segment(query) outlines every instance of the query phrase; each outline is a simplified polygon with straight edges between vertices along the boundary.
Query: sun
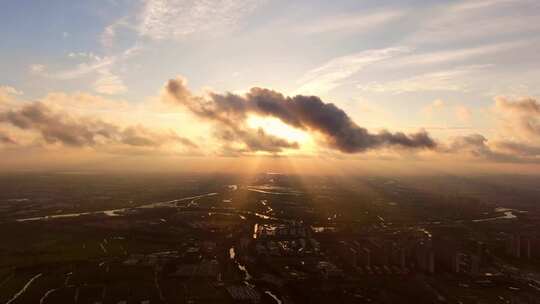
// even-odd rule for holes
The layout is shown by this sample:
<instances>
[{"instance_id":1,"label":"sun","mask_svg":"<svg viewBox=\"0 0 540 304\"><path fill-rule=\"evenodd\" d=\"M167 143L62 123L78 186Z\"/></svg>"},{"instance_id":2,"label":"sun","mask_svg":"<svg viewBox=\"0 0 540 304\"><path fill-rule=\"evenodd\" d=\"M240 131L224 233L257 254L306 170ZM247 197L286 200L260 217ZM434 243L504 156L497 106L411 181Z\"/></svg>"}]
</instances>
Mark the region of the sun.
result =
<instances>
[{"instance_id":1,"label":"sun","mask_svg":"<svg viewBox=\"0 0 540 304\"><path fill-rule=\"evenodd\" d=\"M255 128L259 128L263 129L266 133L285 139L292 142L296 142L302 145L306 144L311 141L311 137L309 133L303 131L289 126L280 120L276 118L270 117L262 117L254 115L248 116L247 123L249 127Z\"/></svg>"}]
</instances>

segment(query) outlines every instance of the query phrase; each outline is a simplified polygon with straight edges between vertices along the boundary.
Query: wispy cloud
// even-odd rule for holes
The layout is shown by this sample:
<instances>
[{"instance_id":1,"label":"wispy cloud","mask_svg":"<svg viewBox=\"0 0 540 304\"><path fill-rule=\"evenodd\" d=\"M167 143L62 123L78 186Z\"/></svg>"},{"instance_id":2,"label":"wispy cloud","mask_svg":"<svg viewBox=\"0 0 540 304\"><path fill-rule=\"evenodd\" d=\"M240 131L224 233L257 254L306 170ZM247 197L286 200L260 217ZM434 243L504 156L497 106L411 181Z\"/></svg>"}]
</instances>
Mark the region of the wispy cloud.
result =
<instances>
[{"instance_id":1,"label":"wispy cloud","mask_svg":"<svg viewBox=\"0 0 540 304\"><path fill-rule=\"evenodd\" d=\"M478 0L474 1L465 1L459 2L453 5L452 8L454 11L459 12L466 11L474 9L483 9L492 7L500 5L509 4L515 3L520 1L512 0Z\"/></svg>"},{"instance_id":2,"label":"wispy cloud","mask_svg":"<svg viewBox=\"0 0 540 304\"><path fill-rule=\"evenodd\" d=\"M396 10L390 10L386 11L382 11L359 14L347 14L334 16L323 18L297 27L293 30L301 34L310 34L355 32L359 32L373 29L387 24L398 19L404 15L404 12Z\"/></svg>"},{"instance_id":3,"label":"wispy cloud","mask_svg":"<svg viewBox=\"0 0 540 304\"><path fill-rule=\"evenodd\" d=\"M358 88L365 91L369 91L381 93L384 92L395 94L424 91L467 91L469 86L464 76L472 74L481 71L490 66L491 65L471 65L473 66L468 66L417 75L409 78L387 82L373 82L366 85L358 85Z\"/></svg>"},{"instance_id":4,"label":"wispy cloud","mask_svg":"<svg viewBox=\"0 0 540 304\"><path fill-rule=\"evenodd\" d=\"M119 30L124 29L135 32L140 37L136 39L133 47L129 48L119 55L100 57L90 53L70 53L70 57L83 57L89 59L73 69L51 73L45 73L45 67L35 73L62 80L73 79L94 73L98 76L94 84L95 91L104 94L117 94L126 92L127 88L120 77L111 71L118 62L127 59L145 47L141 37L154 40L179 39L194 35L207 34L215 34L222 31L228 31L235 28L243 17L255 9L263 1L235 0L220 0L216 1L202 0L143 0L136 16L128 15L118 19L104 28L99 38L102 45L106 48L111 48L117 38Z\"/></svg>"},{"instance_id":5,"label":"wispy cloud","mask_svg":"<svg viewBox=\"0 0 540 304\"><path fill-rule=\"evenodd\" d=\"M490 64L470 64L471 60L492 58L498 54L511 51L522 50L530 50L539 41L528 39L499 43L495 43L466 48L460 48L447 50L420 52L411 48L403 47L369 50L332 59L321 66L307 72L299 81L301 85L296 93L322 94L339 86L365 68L373 72L404 70L421 68L423 70L429 69L429 72L423 72L411 77L394 81L376 81L366 84L360 85L359 88L368 91L398 93L424 91L466 91L468 87L466 76L481 72L492 65ZM448 68L447 66L458 63L463 63L459 66Z\"/></svg>"},{"instance_id":6,"label":"wispy cloud","mask_svg":"<svg viewBox=\"0 0 540 304\"><path fill-rule=\"evenodd\" d=\"M384 64L384 67L400 68L413 67L420 65L427 65L444 64L470 60L508 51L514 51L521 48L529 48L533 44L538 42L527 39L528 40L523 40L499 43L482 45L474 47L464 48L458 48L447 50L418 53L411 54L407 56L403 56L397 59L388 62Z\"/></svg>"},{"instance_id":7,"label":"wispy cloud","mask_svg":"<svg viewBox=\"0 0 540 304\"><path fill-rule=\"evenodd\" d=\"M425 21L421 26L408 40L409 42L414 41L420 43L445 43L498 37L511 34L538 31L537 21L540 16L537 1L521 0L516 1L498 0L487 0L485 1L462 1L449 5L444 6L437 10L433 11L432 16Z\"/></svg>"},{"instance_id":8,"label":"wispy cloud","mask_svg":"<svg viewBox=\"0 0 540 304\"><path fill-rule=\"evenodd\" d=\"M45 77L61 80L70 80L79 78L111 66L117 59L114 57L100 57L90 53L69 53L68 56L73 58L74 57L83 58L87 61L78 64L73 68L62 70L52 71L46 66L42 64L34 64L30 65L29 69L31 73Z\"/></svg>"},{"instance_id":9,"label":"wispy cloud","mask_svg":"<svg viewBox=\"0 0 540 304\"><path fill-rule=\"evenodd\" d=\"M111 24L105 27L100 37L101 44L106 47L112 47L118 31L120 28L124 28L133 29L133 25L129 22L129 18L125 17L124 17L117 20Z\"/></svg>"},{"instance_id":10,"label":"wispy cloud","mask_svg":"<svg viewBox=\"0 0 540 304\"><path fill-rule=\"evenodd\" d=\"M127 88L120 77L112 72L113 68L116 64L125 60L136 54L141 49L137 46L125 50L121 55L111 56L106 56L102 57L90 52L72 52L68 53L68 57L83 60L85 60L72 68L61 70L51 70L44 65L40 64L36 64L30 65L30 72L36 75L53 79L62 80L71 80L80 78L91 75L95 75L96 79L94 85L95 92L106 94L117 94L127 92Z\"/></svg>"},{"instance_id":11,"label":"wispy cloud","mask_svg":"<svg viewBox=\"0 0 540 304\"><path fill-rule=\"evenodd\" d=\"M393 57L405 53L410 52L410 49L406 47L394 47L392 48L378 49L363 51L358 53L335 58L320 66L307 72L299 81L301 85L297 92L308 94L318 94L327 92L342 84L344 80L352 76L367 66Z\"/></svg>"}]
</instances>

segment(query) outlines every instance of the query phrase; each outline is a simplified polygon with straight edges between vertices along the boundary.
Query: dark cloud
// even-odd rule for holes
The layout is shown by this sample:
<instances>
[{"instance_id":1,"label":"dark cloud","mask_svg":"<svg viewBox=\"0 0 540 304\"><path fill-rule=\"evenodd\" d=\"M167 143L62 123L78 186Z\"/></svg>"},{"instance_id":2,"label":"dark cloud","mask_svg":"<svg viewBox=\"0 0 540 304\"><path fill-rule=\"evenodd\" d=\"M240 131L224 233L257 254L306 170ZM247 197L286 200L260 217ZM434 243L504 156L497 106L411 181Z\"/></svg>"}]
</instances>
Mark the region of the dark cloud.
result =
<instances>
[{"instance_id":1,"label":"dark cloud","mask_svg":"<svg viewBox=\"0 0 540 304\"><path fill-rule=\"evenodd\" d=\"M250 152L263 151L276 153L281 152L284 148L291 149L298 149L299 147L298 143L293 142L289 142L283 139L266 133L263 129L260 128L255 130L251 129L219 129L215 131L216 138L220 139L224 142L242 142L245 144L245 148L241 149L237 149L237 152Z\"/></svg>"},{"instance_id":2,"label":"dark cloud","mask_svg":"<svg viewBox=\"0 0 540 304\"><path fill-rule=\"evenodd\" d=\"M177 134L174 134L173 138L178 142L183 145L187 147L194 148L199 148L199 146L189 139L185 137L178 136Z\"/></svg>"},{"instance_id":3,"label":"dark cloud","mask_svg":"<svg viewBox=\"0 0 540 304\"><path fill-rule=\"evenodd\" d=\"M6 112L0 113L0 122L9 123L16 127L26 130L35 130L41 133L44 140L49 143L53 143L60 142L66 145L73 146L81 146L94 145L99 136L106 138L112 138L114 134L117 134L118 130L116 126L97 120L80 120L76 121L70 118L65 115L53 113L48 107L41 103L37 102L26 105L18 110L10 110Z\"/></svg>"},{"instance_id":4,"label":"dark cloud","mask_svg":"<svg viewBox=\"0 0 540 304\"><path fill-rule=\"evenodd\" d=\"M38 132L46 143L52 144L57 142L67 146L79 147L88 146L95 146L99 144L123 144L131 146L148 147L158 147L165 143L178 142L186 146L195 147L194 143L172 132L168 133L159 133L153 132L141 126L133 126L124 128L99 119L78 117L74 117L64 113L54 112L44 104L39 102L33 102L26 105L19 109L0 112L0 123L7 123L23 130L30 130Z\"/></svg>"},{"instance_id":5,"label":"dark cloud","mask_svg":"<svg viewBox=\"0 0 540 304\"><path fill-rule=\"evenodd\" d=\"M244 96L228 93L224 94L210 93L208 98L192 95L186 86L185 80L181 79L169 80L166 86L167 91L174 101L183 105L197 116L213 121L232 130L245 130L245 121L248 114L274 117L293 127L321 135L328 146L346 153L354 153L387 146L395 146L407 148L424 148L431 149L437 147L435 142L425 131L407 135L401 132L393 133L386 131L374 134L354 123L346 113L332 103L326 103L316 96L307 96L299 95L292 97L286 97L278 92L262 88L253 88Z\"/></svg>"},{"instance_id":6,"label":"dark cloud","mask_svg":"<svg viewBox=\"0 0 540 304\"><path fill-rule=\"evenodd\" d=\"M173 142L177 142L187 147L193 148L197 148L197 145L190 140L186 138L180 136L173 132L165 133L159 133L153 132L141 126L131 126L122 130L117 137L120 139L123 144L134 146L151 147L158 147L164 143Z\"/></svg>"},{"instance_id":7,"label":"dark cloud","mask_svg":"<svg viewBox=\"0 0 540 304\"><path fill-rule=\"evenodd\" d=\"M215 94L211 94L210 100L194 95L188 90L184 79L178 78L179 79L169 81L166 88L168 93L173 97L174 102L182 104L193 113L199 117L212 121L218 124L214 133L215 137L224 143L224 149L227 155L232 155L240 153L263 151L273 153L277 153L283 151L283 149L298 149L299 145L295 142L290 142L286 140L267 133L260 129L249 128L246 124L247 113L250 112L248 105L240 96L234 95L229 95L223 96ZM242 143L244 147L237 148L233 147L233 143Z\"/></svg>"}]
</instances>

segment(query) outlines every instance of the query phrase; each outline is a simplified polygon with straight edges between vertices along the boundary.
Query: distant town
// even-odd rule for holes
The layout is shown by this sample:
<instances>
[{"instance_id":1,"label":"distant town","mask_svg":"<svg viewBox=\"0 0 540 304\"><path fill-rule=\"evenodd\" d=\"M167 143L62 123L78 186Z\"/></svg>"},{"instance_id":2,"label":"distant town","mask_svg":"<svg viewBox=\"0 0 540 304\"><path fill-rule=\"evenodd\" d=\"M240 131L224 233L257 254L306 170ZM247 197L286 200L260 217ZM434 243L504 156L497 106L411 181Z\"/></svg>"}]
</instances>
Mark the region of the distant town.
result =
<instances>
[{"instance_id":1,"label":"distant town","mask_svg":"<svg viewBox=\"0 0 540 304\"><path fill-rule=\"evenodd\" d=\"M127 177L108 175L25 174L0 180L5 190L0 195L0 227L3 237L0 247L0 303L6 303L298 303L540 303L540 215L536 200L537 186L532 178L474 177L465 180L447 177L352 177L346 180L321 176L304 177L265 173L248 177L217 175L144 175ZM498 184L496 192L489 185Z\"/></svg>"}]
</instances>

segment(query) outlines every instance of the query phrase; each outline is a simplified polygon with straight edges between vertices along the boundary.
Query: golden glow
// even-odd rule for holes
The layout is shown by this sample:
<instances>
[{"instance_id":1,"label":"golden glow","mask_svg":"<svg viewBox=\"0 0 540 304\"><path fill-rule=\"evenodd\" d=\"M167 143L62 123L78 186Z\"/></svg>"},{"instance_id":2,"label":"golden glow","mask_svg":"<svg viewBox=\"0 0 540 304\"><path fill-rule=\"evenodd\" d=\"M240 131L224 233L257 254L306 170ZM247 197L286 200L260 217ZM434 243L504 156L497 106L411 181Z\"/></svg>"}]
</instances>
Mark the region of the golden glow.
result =
<instances>
[{"instance_id":1,"label":"golden glow","mask_svg":"<svg viewBox=\"0 0 540 304\"><path fill-rule=\"evenodd\" d=\"M299 143L301 145L310 141L311 141L311 136L306 132L291 127L276 118L268 117L262 117L253 115L248 117L247 122L248 126L254 128L261 128L267 133L286 140Z\"/></svg>"}]
</instances>

